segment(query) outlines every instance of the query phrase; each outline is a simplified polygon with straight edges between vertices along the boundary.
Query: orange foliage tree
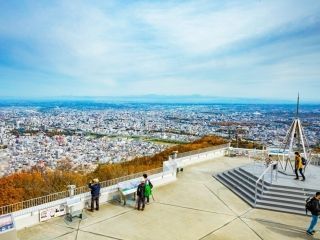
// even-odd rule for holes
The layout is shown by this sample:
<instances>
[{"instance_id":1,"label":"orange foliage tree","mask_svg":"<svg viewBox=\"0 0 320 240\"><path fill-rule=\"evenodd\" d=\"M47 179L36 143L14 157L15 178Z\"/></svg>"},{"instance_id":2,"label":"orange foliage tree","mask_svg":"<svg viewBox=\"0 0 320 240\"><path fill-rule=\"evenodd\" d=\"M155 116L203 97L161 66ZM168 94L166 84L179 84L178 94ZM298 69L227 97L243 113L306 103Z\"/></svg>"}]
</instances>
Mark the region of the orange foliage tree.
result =
<instances>
[{"instance_id":1,"label":"orange foliage tree","mask_svg":"<svg viewBox=\"0 0 320 240\"><path fill-rule=\"evenodd\" d=\"M173 146L153 156L143 157L139 157L129 161L112 164L101 164L92 172L87 174L83 174L71 171L70 161L66 158L58 164L57 170L51 171L36 168L33 168L31 172L16 173L6 177L0 178L0 184L2 188L0 192L0 206L6 205L58 192L66 190L67 185L74 184L77 186L85 186L90 179L98 177L102 181L111 179L131 174L145 171L161 167L164 161L168 160L169 156L175 151L181 153L226 143L226 141L222 138L214 136L207 136L191 143Z\"/></svg>"},{"instance_id":2,"label":"orange foliage tree","mask_svg":"<svg viewBox=\"0 0 320 240\"><path fill-rule=\"evenodd\" d=\"M127 162L123 162L112 164L103 164L98 166L96 170L88 175L89 178L97 177L101 180L106 180L132 174L149 170L156 168L162 167L163 162L167 160L172 153L176 151L179 153L182 153L200 149L222 144L226 143L226 140L220 137L212 136L206 136L189 144L176 145L165 150L153 156L145 157L139 157Z\"/></svg>"}]
</instances>

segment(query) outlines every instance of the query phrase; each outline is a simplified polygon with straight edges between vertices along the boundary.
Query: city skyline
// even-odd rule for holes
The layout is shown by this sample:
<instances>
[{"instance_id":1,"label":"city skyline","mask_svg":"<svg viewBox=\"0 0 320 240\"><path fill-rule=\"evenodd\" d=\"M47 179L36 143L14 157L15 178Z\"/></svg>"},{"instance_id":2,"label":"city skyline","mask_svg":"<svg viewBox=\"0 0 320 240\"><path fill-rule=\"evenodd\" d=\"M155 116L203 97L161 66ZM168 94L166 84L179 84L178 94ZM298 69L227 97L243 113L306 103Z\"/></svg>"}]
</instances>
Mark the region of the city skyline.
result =
<instances>
[{"instance_id":1,"label":"city skyline","mask_svg":"<svg viewBox=\"0 0 320 240\"><path fill-rule=\"evenodd\" d=\"M237 104L171 104L123 103L65 102L34 102L34 104L18 105L12 104L4 105L0 102L0 157L0 166L1 174L10 174L17 171L26 170L40 163L45 163L47 167L55 169L60 161L68 159L75 169L93 169L100 163L115 163L130 160L138 156L149 156L161 152L172 145L189 143L208 135L222 137L228 141L237 141L241 139L248 143L256 143L271 149L280 148L294 117L294 105L282 104L277 105L257 104L253 105ZM319 146L320 112L319 105L305 105L301 110L301 120L304 126L304 131L308 139L309 146L315 149Z\"/></svg>"},{"instance_id":2,"label":"city skyline","mask_svg":"<svg viewBox=\"0 0 320 240\"><path fill-rule=\"evenodd\" d=\"M0 96L1 106L15 106L32 105L37 106L42 103L49 103L63 104L81 103L86 104L123 104L127 103L132 104L144 104L142 103L151 104L195 104L199 105L204 104L234 104L257 105L281 105L285 104L292 105L294 109L296 109L297 97L292 99L260 98L230 97L203 96L198 94L190 95L166 95L149 94L145 95L138 95L116 96L50 96L46 97L6 96ZM316 100L301 98L300 94L300 105L303 106L311 105L318 106L320 101Z\"/></svg>"},{"instance_id":3,"label":"city skyline","mask_svg":"<svg viewBox=\"0 0 320 240\"><path fill-rule=\"evenodd\" d=\"M320 1L244 1L240 3L236 1L177 1L171 2L155 1L151 2L145 1L72 2L0 1L0 98L8 97L17 98L58 98L62 96L74 97L87 96L95 97L102 96L145 96L151 94L155 96L205 96L222 98L285 100L295 101L298 92L302 92L304 102L320 102L318 91L320 84L319 78L320 50L319 39Z\"/></svg>"}]
</instances>

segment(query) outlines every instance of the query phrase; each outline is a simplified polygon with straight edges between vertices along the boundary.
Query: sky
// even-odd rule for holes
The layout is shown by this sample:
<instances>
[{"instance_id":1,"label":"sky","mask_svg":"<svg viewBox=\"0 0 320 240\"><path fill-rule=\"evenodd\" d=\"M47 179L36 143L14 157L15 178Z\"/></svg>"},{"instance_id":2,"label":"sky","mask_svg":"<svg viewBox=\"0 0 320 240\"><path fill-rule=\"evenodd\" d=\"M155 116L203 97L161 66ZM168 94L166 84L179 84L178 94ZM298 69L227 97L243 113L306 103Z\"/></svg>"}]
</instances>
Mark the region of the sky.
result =
<instances>
[{"instance_id":1,"label":"sky","mask_svg":"<svg viewBox=\"0 0 320 240\"><path fill-rule=\"evenodd\" d=\"M97 1L93 0L81 1L46 1L0 0L0 97L33 98L69 96L138 96L150 94L178 96L192 95L288 100L296 98L299 91L302 99L320 102L320 0L289 1L285 0L225 1L206 0L186 1L128 1Z\"/></svg>"}]
</instances>

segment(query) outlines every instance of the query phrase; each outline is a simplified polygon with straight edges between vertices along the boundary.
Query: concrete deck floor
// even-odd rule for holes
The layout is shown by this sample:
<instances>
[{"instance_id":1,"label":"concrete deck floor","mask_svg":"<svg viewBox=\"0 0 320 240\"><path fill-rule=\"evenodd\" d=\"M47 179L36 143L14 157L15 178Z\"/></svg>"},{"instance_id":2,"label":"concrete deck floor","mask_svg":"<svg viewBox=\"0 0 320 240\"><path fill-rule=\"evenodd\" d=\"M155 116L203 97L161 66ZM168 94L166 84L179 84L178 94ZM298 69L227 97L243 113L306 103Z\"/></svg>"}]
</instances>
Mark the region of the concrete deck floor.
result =
<instances>
[{"instance_id":1,"label":"concrete deck floor","mask_svg":"<svg viewBox=\"0 0 320 240\"><path fill-rule=\"evenodd\" d=\"M144 211L138 211L129 206L125 207L115 203L109 203L102 206L100 211L92 213L88 212L87 219L67 225L62 218L57 218L30 228L19 231L17 236L22 240L96 240L111 239L126 240L163 239L168 240L179 239L186 240L190 239L215 240L248 239L252 240L267 239L320 239L320 233L315 234L314 238L306 236L305 231L310 221L309 217L295 215L255 209L252 208L212 177L213 173L222 171L249 163L249 160L242 158L220 158L183 169L185 172L179 173L177 181L154 190L155 201L151 201Z\"/></svg>"}]
</instances>

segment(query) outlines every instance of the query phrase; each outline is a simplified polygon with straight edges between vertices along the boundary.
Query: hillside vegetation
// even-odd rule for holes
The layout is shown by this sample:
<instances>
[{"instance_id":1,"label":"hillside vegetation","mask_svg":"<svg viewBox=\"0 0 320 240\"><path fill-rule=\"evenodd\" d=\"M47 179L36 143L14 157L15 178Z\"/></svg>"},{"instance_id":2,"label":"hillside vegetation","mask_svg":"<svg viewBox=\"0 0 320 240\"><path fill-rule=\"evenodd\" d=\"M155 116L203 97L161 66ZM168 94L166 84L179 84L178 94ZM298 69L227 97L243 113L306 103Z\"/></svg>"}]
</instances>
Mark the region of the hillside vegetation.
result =
<instances>
[{"instance_id":1,"label":"hillside vegetation","mask_svg":"<svg viewBox=\"0 0 320 240\"><path fill-rule=\"evenodd\" d=\"M0 192L0 206L7 205L42 196L61 191L66 191L67 185L74 184L78 187L86 185L90 179L98 177L100 181L103 181L131 174L145 171L161 167L163 162L167 160L174 151L181 153L200 149L226 143L226 140L220 137L212 136L206 136L191 143L172 146L164 151L153 156L136 158L130 161L112 164L101 164L92 172L87 174L83 174L75 172L66 167L61 167L53 171L49 170L41 171L35 168L29 172L16 173L9 176L4 177L0 179L0 184L3 188Z\"/></svg>"}]
</instances>

